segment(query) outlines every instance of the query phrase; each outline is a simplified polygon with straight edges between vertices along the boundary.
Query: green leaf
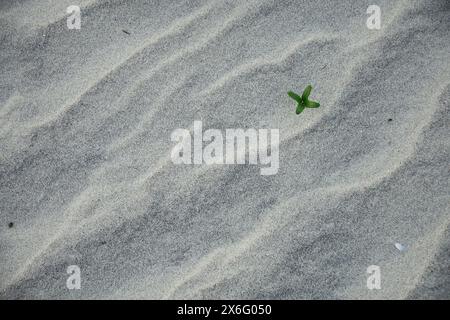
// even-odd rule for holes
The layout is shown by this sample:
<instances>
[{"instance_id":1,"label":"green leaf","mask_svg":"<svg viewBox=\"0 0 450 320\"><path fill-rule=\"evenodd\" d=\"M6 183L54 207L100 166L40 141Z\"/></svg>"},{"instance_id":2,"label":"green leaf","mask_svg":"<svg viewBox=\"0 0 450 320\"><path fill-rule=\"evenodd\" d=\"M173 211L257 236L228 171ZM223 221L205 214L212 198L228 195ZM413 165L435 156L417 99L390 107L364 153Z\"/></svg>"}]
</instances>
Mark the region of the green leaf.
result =
<instances>
[{"instance_id":1,"label":"green leaf","mask_svg":"<svg viewBox=\"0 0 450 320\"><path fill-rule=\"evenodd\" d=\"M288 94L290 97L299 103L300 103L302 99L301 98L300 96L291 91L289 91Z\"/></svg>"},{"instance_id":2,"label":"green leaf","mask_svg":"<svg viewBox=\"0 0 450 320\"><path fill-rule=\"evenodd\" d=\"M311 84L310 86L309 84L304 91L302 95L302 99L305 101L309 99L308 98L311 92L312 88Z\"/></svg>"},{"instance_id":3,"label":"green leaf","mask_svg":"<svg viewBox=\"0 0 450 320\"><path fill-rule=\"evenodd\" d=\"M306 103L306 107L311 108L316 108L320 107L320 104L317 102L310 100L309 99Z\"/></svg>"},{"instance_id":4,"label":"green leaf","mask_svg":"<svg viewBox=\"0 0 450 320\"><path fill-rule=\"evenodd\" d=\"M297 115L304 111L305 107L306 107L305 104L301 103L299 103L297 107L296 112Z\"/></svg>"}]
</instances>

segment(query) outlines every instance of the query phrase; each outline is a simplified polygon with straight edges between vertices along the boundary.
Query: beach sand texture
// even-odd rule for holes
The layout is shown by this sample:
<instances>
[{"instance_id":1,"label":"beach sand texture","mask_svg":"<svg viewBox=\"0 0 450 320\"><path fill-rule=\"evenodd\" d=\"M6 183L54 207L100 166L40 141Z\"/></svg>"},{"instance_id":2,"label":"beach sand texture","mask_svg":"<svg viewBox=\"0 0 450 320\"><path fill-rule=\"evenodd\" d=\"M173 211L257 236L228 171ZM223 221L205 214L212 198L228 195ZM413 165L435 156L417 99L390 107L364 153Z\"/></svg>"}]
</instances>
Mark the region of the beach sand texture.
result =
<instances>
[{"instance_id":1,"label":"beach sand texture","mask_svg":"<svg viewBox=\"0 0 450 320\"><path fill-rule=\"evenodd\" d=\"M317 1L257 0L126 1L18 0L0 2L0 299L207 299L406 299L450 298L450 2L446 0L369 0ZM280 132L280 168L276 175L260 176L260 165L174 165L170 159L172 130L191 127L195 119L203 122L204 128L278 128ZM312 97L322 105L295 116L295 102L286 94L289 89L300 93L309 84L313 85ZM66 268L75 264L81 269L81 290L66 289ZM68 30L66 8L74 3L81 7L81 30ZM381 6L381 30L369 30L366 25L368 5ZM381 269L381 290L367 290L367 269L372 264ZM401 243L406 249L400 252L394 244Z\"/></svg>"}]
</instances>

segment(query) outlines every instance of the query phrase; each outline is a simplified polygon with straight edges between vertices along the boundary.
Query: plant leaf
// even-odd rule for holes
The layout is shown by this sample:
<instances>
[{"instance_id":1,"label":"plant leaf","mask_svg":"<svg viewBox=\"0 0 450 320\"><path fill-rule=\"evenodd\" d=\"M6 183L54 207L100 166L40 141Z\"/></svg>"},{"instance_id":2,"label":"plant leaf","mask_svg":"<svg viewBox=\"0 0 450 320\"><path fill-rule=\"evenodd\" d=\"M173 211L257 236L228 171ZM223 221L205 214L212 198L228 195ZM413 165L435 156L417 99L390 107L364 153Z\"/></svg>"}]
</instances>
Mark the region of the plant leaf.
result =
<instances>
[{"instance_id":1,"label":"plant leaf","mask_svg":"<svg viewBox=\"0 0 450 320\"><path fill-rule=\"evenodd\" d=\"M302 101L300 100L302 100L300 96L291 91L288 92L289 97L290 97L299 103Z\"/></svg>"},{"instance_id":2,"label":"plant leaf","mask_svg":"<svg viewBox=\"0 0 450 320\"><path fill-rule=\"evenodd\" d=\"M316 108L320 107L320 103L310 100L309 100L305 102L306 106L306 107L311 108Z\"/></svg>"},{"instance_id":3,"label":"plant leaf","mask_svg":"<svg viewBox=\"0 0 450 320\"><path fill-rule=\"evenodd\" d=\"M308 85L305 89L302 95L302 99L305 101L307 101L312 89L312 86L310 85Z\"/></svg>"},{"instance_id":4,"label":"plant leaf","mask_svg":"<svg viewBox=\"0 0 450 320\"><path fill-rule=\"evenodd\" d=\"M306 106L305 104L301 103L299 103L297 107L296 112L297 115L304 111L304 110Z\"/></svg>"}]
</instances>

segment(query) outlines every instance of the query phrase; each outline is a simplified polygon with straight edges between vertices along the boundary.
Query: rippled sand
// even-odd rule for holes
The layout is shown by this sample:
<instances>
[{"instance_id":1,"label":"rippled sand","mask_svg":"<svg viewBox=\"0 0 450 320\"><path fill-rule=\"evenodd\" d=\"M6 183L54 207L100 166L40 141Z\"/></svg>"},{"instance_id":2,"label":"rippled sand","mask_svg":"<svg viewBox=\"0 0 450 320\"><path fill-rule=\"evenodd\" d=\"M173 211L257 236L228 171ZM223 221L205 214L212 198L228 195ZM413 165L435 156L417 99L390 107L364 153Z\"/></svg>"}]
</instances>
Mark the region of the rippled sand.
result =
<instances>
[{"instance_id":1,"label":"rippled sand","mask_svg":"<svg viewBox=\"0 0 450 320\"><path fill-rule=\"evenodd\" d=\"M378 31L366 28L366 9L373 1L250 1L81 1L82 30L67 30L65 10L73 1L15 1L0 3L0 298L84 298L193 298L356 299L450 298L450 119L450 2L443 0L376 0L382 11L382 29ZM182 166L172 164L170 134L176 128L190 128L194 120L202 120L204 128L280 128L280 169L276 176L260 176L258 166ZM301 91L310 82L314 87L312 95L322 106L295 116L295 104L286 94L287 90ZM66 289L67 266L78 265L81 270L81 290ZM381 267L381 290L367 290L368 265ZM395 242L406 246L404 252L396 249Z\"/></svg>"}]
</instances>

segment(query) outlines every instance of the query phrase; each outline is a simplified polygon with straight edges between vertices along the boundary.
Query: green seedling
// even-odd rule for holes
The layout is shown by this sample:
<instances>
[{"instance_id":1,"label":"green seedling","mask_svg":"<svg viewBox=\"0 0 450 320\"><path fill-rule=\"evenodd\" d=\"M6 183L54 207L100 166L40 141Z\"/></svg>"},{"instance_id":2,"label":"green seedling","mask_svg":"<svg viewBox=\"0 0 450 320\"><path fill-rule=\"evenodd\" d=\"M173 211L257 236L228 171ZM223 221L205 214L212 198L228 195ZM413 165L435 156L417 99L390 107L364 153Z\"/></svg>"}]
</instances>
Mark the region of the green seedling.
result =
<instances>
[{"instance_id":1,"label":"green seedling","mask_svg":"<svg viewBox=\"0 0 450 320\"><path fill-rule=\"evenodd\" d=\"M308 85L304 91L301 97L295 93L291 91L288 92L288 95L298 103L296 111L296 114L299 114L304 111L305 108L317 108L321 105L319 103L308 99L312 89L312 85Z\"/></svg>"}]
</instances>

